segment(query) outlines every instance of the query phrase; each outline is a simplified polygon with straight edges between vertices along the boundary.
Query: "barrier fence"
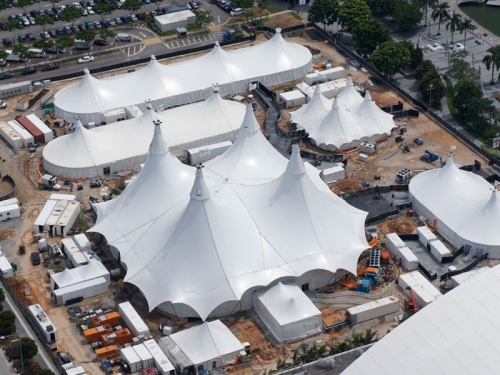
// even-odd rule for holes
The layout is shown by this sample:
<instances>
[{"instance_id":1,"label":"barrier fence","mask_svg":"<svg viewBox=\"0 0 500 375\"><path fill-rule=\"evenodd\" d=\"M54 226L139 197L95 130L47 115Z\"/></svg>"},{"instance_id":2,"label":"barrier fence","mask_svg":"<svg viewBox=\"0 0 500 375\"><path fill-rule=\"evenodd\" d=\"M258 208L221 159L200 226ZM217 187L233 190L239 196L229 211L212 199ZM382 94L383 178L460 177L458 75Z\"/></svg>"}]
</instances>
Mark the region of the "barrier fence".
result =
<instances>
[{"instance_id":1,"label":"barrier fence","mask_svg":"<svg viewBox=\"0 0 500 375\"><path fill-rule=\"evenodd\" d=\"M479 263L484 260L488 258L488 253L484 253L486 254L481 255L470 264L462 269L455 271L451 271L444 274L440 277L440 281L442 281L452 277L453 276L466 272L472 269Z\"/></svg>"}]
</instances>

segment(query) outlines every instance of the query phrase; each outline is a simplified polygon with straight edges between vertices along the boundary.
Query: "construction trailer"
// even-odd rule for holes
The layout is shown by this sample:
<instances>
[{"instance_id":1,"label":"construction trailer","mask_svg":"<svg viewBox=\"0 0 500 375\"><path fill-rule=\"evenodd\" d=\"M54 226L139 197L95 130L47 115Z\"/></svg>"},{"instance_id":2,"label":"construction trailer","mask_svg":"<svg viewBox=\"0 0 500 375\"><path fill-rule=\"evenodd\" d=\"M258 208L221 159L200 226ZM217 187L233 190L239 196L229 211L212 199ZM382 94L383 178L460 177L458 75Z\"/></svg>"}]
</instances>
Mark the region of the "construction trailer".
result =
<instances>
[{"instance_id":1,"label":"construction trailer","mask_svg":"<svg viewBox=\"0 0 500 375\"><path fill-rule=\"evenodd\" d=\"M143 343L139 343L141 344L135 345L132 347L133 349L139 357L141 361L142 366L143 370L154 366L154 362L153 357L146 347L145 347Z\"/></svg>"},{"instance_id":2,"label":"construction trailer","mask_svg":"<svg viewBox=\"0 0 500 375\"><path fill-rule=\"evenodd\" d=\"M293 91L284 92L280 93L279 97L280 101L285 108L291 108L302 105L306 104L306 97L301 91L297 90L293 90Z\"/></svg>"},{"instance_id":3,"label":"construction trailer","mask_svg":"<svg viewBox=\"0 0 500 375\"><path fill-rule=\"evenodd\" d=\"M417 227L418 239L423 245L425 247L429 250L430 250L430 243L433 241L437 240L437 238L433 232L426 226Z\"/></svg>"},{"instance_id":4,"label":"construction trailer","mask_svg":"<svg viewBox=\"0 0 500 375\"><path fill-rule=\"evenodd\" d=\"M110 313L103 314L92 318L92 323L93 327L96 327L107 324L113 327L119 325L120 323L120 316L118 312L108 312Z\"/></svg>"},{"instance_id":5,"label":"construction trailer","mask_svg":"<svg viewBox=\"0 0 500 375\"><path fill-rule=\"evenodd\" d=\"M91 243L86 235L87 234L82 233L74 236L73 237L74 242L82 252L88 251L93 249L92 248Z\"/></svg>"},{"instance_id":6,"label":"construction trailer","mask_svg":"<svg viewBox=\"0 0 500 375\"><path fill-rule=\"evenodd\" d=\"M398 279L398 283L408 297L411 297L409 290L411 289L418 305L421 309L434 301L442 295L440 291L433 285L417 270L410 272L405 274L401 274Z\"/></svg>"},{"instance_id":7,"label":"construction trailer","mask_svg":"<svg viewBox=\"0 0 500 375\"><path fill-rule=\"evenodd\" d=\"M129 367L130 372L133 373L139 372L142 368L142 363L141 359L134 349L131 347L125 347L120 350L122 361L124 361Z\"/></svg>"},{"instance_id":8,"label":"construction trailer","mask_svg":"<svg viewBox=\"0 0 500 375\"><path fill-rule=\"evenodd\" d=\"M89 264L88 260L74 241L72 237L66 237L61 240L61 248L64 253L73 266L74 267L78 267Z\"/></svg>"},{"instance_id":9,"label":"construction trailer","mask_svg":"<svg viewBox=\"0 0 500 375\"><path fill-rule=\"evenodd\" d=\"M69 301L81 298L83 299L88 298L107 293L108 291L108 281L104 277L101 277L86 281L80 283L57 289L53 293L55 305L60 306L65 305Z\"/></svg>"},{"instance_id":10,"label":"construction trailer","mask_svg":"<svg viewBox=\"0 0 500 375\"><path fill-rule=\"evenodd\" d=\"M153 358L154 364L160 375L170 375L174 373L175 368L157 343L154 339L149 339L151 340L146 340L143 344L148 350L151 354Z\"/></svg>"},{"instance_id":11,"label":"construction trailer","mask_svg":"<svg viewBox=\"0 0 500 375\"><path fill-rule=\"evenodd\" d=\"M399 257L401 264L406 270L411 271L418 269L419 264L419 260L417 256L412 252L410 248L405 246L405 247L398 248L396 253L395 254Z\"/></svg>"},{"instance_id":12,"label":"construction trailer","mask_svg":"<svg viewBox=\"0 0 500 375\"><path fill-rule=\"evenodd\" d=\"M110 274L106 267L100 262L96 260L92 260L86 265L71 269L66 269L58 273L52 273L50 276L50 283L52 291L88 281L103 277L106 281L108 286L110 283Z\"/></svg>"},{"instance_id":13,"label":"construction trailer","mask_svg":"<svg viewBox=\"0 0 500 375\"><path fill-rule=\"evenodd\" d=\"M35 116L33 115L29 115L34 117L29 118L25 116L19 117L16 120L19 124L25 128L33 137L35 142L42 144L48 142L53 139L53 135L52 131ZM43 126L43 129L38 122L34 123L34 118L37 118Z\"/></svg>"},{"instance_id":14,"label":"construction trailer","mask_svg":"<svg viewBox=\"0 0 500 375\"><path fill-rule=\"evenodd\" d=\"M4 221L10 219L16 218L21 216L21 213L17 198L12 198L2 201L0 201L0 221Z\"/></svg>"},{"instance_id":15,"label":"construction trailer","mask_svg":"<svg viewBox=\"0 0 500 375\"><path fill-rule=\"evenodd\" d=\"M331 183L344 179L346 174L344 164L339 162L334 165L336 166L321 171L320 174L321 179L326 183Z\"/></svg>"},{"instance_id":16,"label":"construction trailer","mask_svg":"<svg viewBox=\"0 0 500 375\"><path fill-rule=\"evenodd\" d=\"M232 146L232 142L228 141L218 143L191 149L186 151L186 158L189 165L197 165L203 163L216 157L222 154Z\"/></svg>"},{"instance_id":17,"label":"construction trailer","mask_svg":"<svg viewBox=\"0 0 500 375\"><path fill-rule=\"evenodd\" d=\"M39 304L36 304L28 306L28 310L30 314L34 319L36 325L42 336L48 344L55 344L58 338L57 330L55 326L48 317L42 308Z\"/></svg>"},{"instance_id":18,"label":"construction trailer","mask_svg":"<svg viewBox=\"0 0 500 375\"><path fill-rule=\"evenodd\" d=\"M81 207L79 202L73 201L69 201L67 206L63 213L60 215L59 219L56 223L55 228L55 234L63 237L66 237L68 233L71 229L73 225L81 211Z\"/></svg>"},{"instance_id":19,"label":"construction trailer","mask_svg":"<svg viewBox=\"0 0 500 375\"><path fill-rule=\"evenodd\" d=\"M9 278L14 276L14 272L11 264L7 259L1 250L0 251L0 268L1 276L5 279Z\"/></svg>"},{"instance_id":20,"label":"construction trailer","mask_svg":"<svg viewBox=\"0 0 500 375\"><path fill-rule=\"evenodd\" d=\"M21 136L23 146L26 147L29 145L34 143L34 137L23 127L16 121L14 120L10 120L12 121L7 121L7 124L17 133Z\"/></svg>"},{"instance_id":21,"label":"construction trailer","mask_svg":"<svg viewBox=\"0 0 500 375\"><path fill-rule=\"evenodd\" d=\"M23 139L20 134L15 131L7 122L1 120L0 125L0 134L11 147L15 150L22 147L23 145Z\"/></svg>"},{"instance_id":22,"label":"construction trailer","mask_svg":"<svg viewBox=\"0 0 500 375\"><path fill-rule=\"evenodd\" d=\"M430 250L432 255L440 262L442 262L442 259L446 257L451 257L451 253L449 249L439 240L435 240L435 241L430 242Z\"/></svg>"},{"instance_id":23,"label":"construction trailer","mask_svg":"<svg viewBox=\"0 0 500 375\"><path fill-rule=\"evenodd\" d=\"M118 311L122 319L135 337L140 336L145 336L145 337L150 335L150 331L148 327L140 316L131 304L127 301L122 303L118 305Z\"/></svg>"},{"instance_id":24,"label":"construction trailer","mask_svg":"<svg viewBox=\"0 0 500 375\"><path fill-rule=\"evenodd\" d=\"M346 314L346 318L351 321L353 325L362 323L367 321L385 316L391 314L397 313L400 307L400 303L398 298L394 296L389 296L391 297L384 298L347 309Z\"/></svg>"},{"instance_id":25,"label":"construction trailer","mask_svg":"<svg viewBox=\"0 0 500 375\"><path fill-rule=\"evenodd\" d=\"M91 343L99 341L102 339L102 336L113 332L113 328L109 325L105 325L97 327L96 327L85 330L83 333L87 343Z\"/></svg>"},{"instance_id":26,"label":"construction trailer","mask_svg":"<svg viewBox=\"0 0 500 375\"><path fill-rule=\"evenodd\" d=\"M398 249L404 247L406 247L406 245L402 239L395 233L390 233L386 235L385 240L385 244L388 250L392 253L396 255L399 253Z\"/></svg>"}]
</instances>

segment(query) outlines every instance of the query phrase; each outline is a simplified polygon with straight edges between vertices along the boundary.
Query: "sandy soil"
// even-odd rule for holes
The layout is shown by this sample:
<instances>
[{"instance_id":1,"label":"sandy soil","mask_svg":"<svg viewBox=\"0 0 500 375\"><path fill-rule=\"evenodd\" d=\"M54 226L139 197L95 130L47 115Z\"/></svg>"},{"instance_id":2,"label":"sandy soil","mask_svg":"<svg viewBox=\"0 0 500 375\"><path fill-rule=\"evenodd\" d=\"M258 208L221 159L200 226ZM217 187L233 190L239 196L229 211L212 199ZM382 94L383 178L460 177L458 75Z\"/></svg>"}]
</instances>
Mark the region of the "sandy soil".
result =
<instances>
[{"instance_id":1,"label":"sandy soil","mask_svg":"<svg viewBox=\"0 0 500 375\"><path fill-rule=\"evenodd\" d=\"M337 310L333 311L330 307L327 307L320 309L322 316L323 322L328 326L341 321L344 321L346 317L345 312L346 314L346 309Z\"/></svg>"},{"instance_id":2,"label":"sandy soil","mask_svg":"<svg viewBox=\"0 0 500 375\"><path fill-rule=\"evenodd\" d=\"M284 28L302 24L305 22L299 20L296 18L290 13L284 13L286 14L282 14L269 18L269 21L265 22L265 26L272 28L278 28L276 27Z\"/></svg>"},{"instance_id":3,"label":"sandy soil","mask_svg":"<svg viewBox=\"0 0 500 375\"><path fill-rule=\"evenodd\" d=\"M417 232L415 225L405 217L400 216L396 219L390 220L376 225L379 229L382 240L388 233L407 234L416 234Z\"/></svg>"}]
</instances>

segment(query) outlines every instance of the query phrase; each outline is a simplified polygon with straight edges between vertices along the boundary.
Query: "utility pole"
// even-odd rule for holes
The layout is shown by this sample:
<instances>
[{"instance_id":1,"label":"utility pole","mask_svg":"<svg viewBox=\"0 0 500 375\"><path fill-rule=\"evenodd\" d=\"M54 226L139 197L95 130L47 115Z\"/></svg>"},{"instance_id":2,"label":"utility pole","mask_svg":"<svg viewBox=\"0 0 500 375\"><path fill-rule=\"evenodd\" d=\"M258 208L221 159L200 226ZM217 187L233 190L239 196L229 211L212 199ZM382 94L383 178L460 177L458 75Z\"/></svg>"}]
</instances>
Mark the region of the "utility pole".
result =
<instances>
[{"instance_id":1,"label":"utility pole","mask_svg":"<svg viewBox=\"0 0 500 375\"><path fill-rule=\"evenodd\" d=\"M431 97L433 86L432 82L429 86L429 105L432 109L432 102Z\"/></svg>"}]
</instances>

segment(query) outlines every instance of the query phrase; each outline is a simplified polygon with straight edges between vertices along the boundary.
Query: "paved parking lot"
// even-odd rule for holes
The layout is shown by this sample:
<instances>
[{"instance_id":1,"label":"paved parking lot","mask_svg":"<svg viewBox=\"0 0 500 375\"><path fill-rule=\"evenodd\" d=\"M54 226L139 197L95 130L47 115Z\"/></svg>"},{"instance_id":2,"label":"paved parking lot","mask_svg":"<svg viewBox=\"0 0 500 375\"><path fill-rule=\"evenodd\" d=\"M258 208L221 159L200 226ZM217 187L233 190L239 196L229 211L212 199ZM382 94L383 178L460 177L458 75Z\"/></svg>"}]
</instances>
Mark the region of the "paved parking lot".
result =
<instances>
[{"instance_id":1,"label":"paved parking lot","mask_svg":"<svg viewBox=\"0 0 500 375\"><path fill-rule=\"evenodd\" d=\"M221 37L221 32L215 32L210 34L192 37L184 39L180 39L173 41L167 43L167 47L173 49L193 45L206 43L211 42L217 40Z\"/></svg>"}]
</instances>

